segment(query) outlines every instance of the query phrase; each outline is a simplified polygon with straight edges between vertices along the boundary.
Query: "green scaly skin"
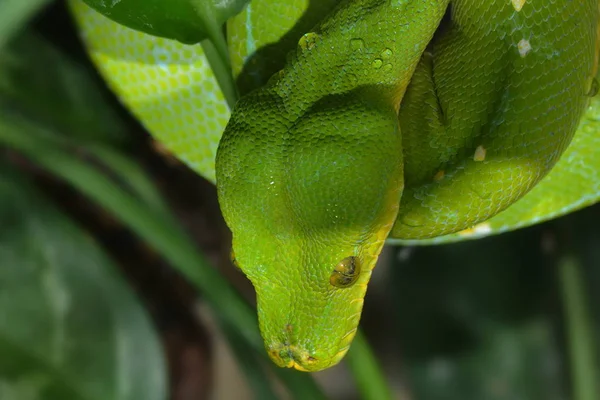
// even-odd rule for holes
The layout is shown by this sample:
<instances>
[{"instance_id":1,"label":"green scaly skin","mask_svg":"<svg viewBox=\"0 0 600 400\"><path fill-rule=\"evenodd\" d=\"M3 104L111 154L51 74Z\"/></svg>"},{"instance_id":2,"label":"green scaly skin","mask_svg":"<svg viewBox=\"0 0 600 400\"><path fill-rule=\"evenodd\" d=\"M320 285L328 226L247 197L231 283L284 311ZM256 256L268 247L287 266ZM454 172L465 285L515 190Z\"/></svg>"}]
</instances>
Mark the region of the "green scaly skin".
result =
<instances>
[{"instance_id":1,"label":"green scaly skin","mask_svg":"<svg viewBox=\"0 0 600 400\"><path fill-rule=\"evenodd\" d=\"M228 23L229 47L241 92L265 85L268 76L282 69L265 88L247 95L237 106L219 152L218 187L224 214L233 232L235 259L257 288L261 329L270 355L278 365L313 371L330 367L342 358L357 328L368 279L384 240L418 244L464 240L527 226L597 202L600 197L600 158L596 155L600 140L600 99L593 99L571 144L553 170L544 177L570 141L580 116L593 92L599 4L597 0L450 0L452 12L438 25L448 0L426 1L253 0L242 13ZM214 181L217 144L230 114L201 48L135 32L103 17L78 0L69 0L90 55L111 87L156 139L208 180ZM347 257L357 257L353 276ZM297 46L286 65L285 53ZM337 12L320 21L340 2ZM297 44L303 33L311 33Z\"/></svg>"},{"instance_id":2,"label":"green scaly skin","mask_svg":"<svg viewBox=\"0 0 600 400\"><path fill-rule=\"evenodd\" d=\"M245 96L237 105L220 142L216 162L217 187L222 211L231 230L236 262L256 288L260 326L269 355L277 365L313 372L335 365L347 351L359 322L366 286L386 236L417 240L456 232L490 218L522 197L551 169L572 138L587 103L593 82L598 4L596 0L575 2L564 0L544 5L505 1L452 0L450 21L444 22L432 40L449 1L401 1L359 0L344 2L302 39L283 70L275 74L266 86ZM340 261L354 256L360 272L355 282L346 287L335 286L331 280Z\"/></svg>"}]
</instances>

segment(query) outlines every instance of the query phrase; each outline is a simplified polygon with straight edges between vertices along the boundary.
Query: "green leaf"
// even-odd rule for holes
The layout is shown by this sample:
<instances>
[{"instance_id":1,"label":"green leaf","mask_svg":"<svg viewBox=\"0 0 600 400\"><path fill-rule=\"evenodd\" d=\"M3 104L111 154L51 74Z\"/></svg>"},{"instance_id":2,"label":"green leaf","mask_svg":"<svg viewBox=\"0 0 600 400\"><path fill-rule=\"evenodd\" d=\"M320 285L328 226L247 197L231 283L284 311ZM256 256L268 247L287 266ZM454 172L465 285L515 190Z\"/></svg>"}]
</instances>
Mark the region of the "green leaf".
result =
<instances>
[{"instance_id":1,"label":"green leaf","mask_svg":"<svg viewBox=\"0 0 600 400\"><path fill-rule=\"evenodd\" d=\"M552 265L540 246L544 225L503 235L469 242L438 246L414 247L410 253L403 249L403 259L392 269L395 304L391 307L396 315L398 340L402 344L405 366L415 398L433 400L560 400L565 398L565 361L560 348L561 340L555 329L555 313L547 305L555 290Z\"/></svg>"},{"instance_id":2,"label":"green leaf","mask_svg":"<svg viewBox=\"0 0 600 400\"><path fill-rule=\"evenodd\" d=\"M453 356L443 356L411 363L409 370L416 397L431 400L560 400L564 399L563 383L558 366L559 356L549 322L535 321L521 326L498 326L488 331L480 344L474 350Z\"/></svg>"},{"instance_id":3,"label":"green leaf","mask_svg":"<svg viewBox=\"0 0 600 400\"><path fill-rule=\"evenodd\" d=\"M104 164L106 168L111 170L121 184L155 207L157 211L165 213L166 207L151 181L145 174L141 166L123 154L118 148L130 140L127 129L118 115L97 78L88 66L77 63L67 54L43 38L29 32L25 32L13 40L0 55L0 111L5 110L10 113L16 113L47 127L56 128L46 131L49 136L64 145L82 150Z\"/></svg>"},{"instance_id":4,"label":"green leaf","mask_svg":"<svg viewBox=\"0 0 600 400\"><path fill-rule=\"evenodd\" d=\"M5 400L66 400L160 400L166 398L164 362L159 343L147 316L130 289L122 280L109 260L89 237L54 208L19 175L0 165L0 296L0 399Z\"/></svg>"},{"instance_id":5,"label":"green leaf","mask_svg":"<svg viewBox=\"0 0 600 400\"><path fill-rule=\"evenodd\" d=\"M557 221L553 224L561 229L558 239L560 255L559 260L559 283L561 287L563 311L565 326L566 351L570 358L570 372L573 400L599 399L600 392L600 310L597 306L600 300L600 245L600 233L597 222L600 215L600 205L595 205Z\"/></svg>"},{"instance_id":6,"label":"green leaf","mask_svg":"<svg viewBox=\"0 0 600 400\"><path fill-rule=\"evenodd\" d=\"M386 381L383 373L363 333L359 330L355 337L352 345L345 360L354 378L363 399L368 400L380 400L393 399L393 395Z\"/></svg>"},{"instance_id":7,"label":"green leaf","mask_svg":"<svg viewBox=\"0 0 600 400\"><path fill-rule=\"evenodd\" d=\"M129 27L149 34L178 40L184 43L197 43L206 38L211 37L214 26L221 26L225 21L239 12L249 0L82 0L90 6L115 21Z\"/></svg>"},{"instance_id":8,"label":"green leaf","mask_svg":"<svg viewBox=\"0 0 600 400\"><path fill-rule=\"evenodd\" d=\"M108 169L109 169L120 184L128 189L145 203L153 208L156 212L166 216L167 218L172 217L171 213L166 203L151 178L137 161L109 146L93 144L86 147L86 150L96 158Z\"/></svg>"},{"instance_id":9,"label":"green leaf","mask_svg":"<svg viewBox=\"0 0 600 400\"><path fill-rule=\"evenodd\" d=\"M29 32L24 32L9 43L0 54L0 108L9 108L31 119L82 140L89 140L123 144L128 135L125 126L108 100L107 92L102 88L100 80L95 77L92 70L74 61L43 38Z\"/></svg>"},{"instance_id":10,"label":"green leaf","mask_svg":"<svg viewBox=\"0 0 600 400\"><path fill-rule=\"evenodd\" d=\"M197 250L196 246L176 222L123 190L110 179L95 168L66 153L56 142L47 138L43 128L32 125L30 121L8 114L2 115L0 108L0 143L8 146L26 155L47 171L65 180L122 221L157 251L202 292L205 299L225 321L236 327L237 331L258 354L265 358L264 344L260 336L256 319L256 314L225 279L213 268ZM276 368L272 362L269 365L290 390L295 399L312 399L316 400L325 398L310 375L293 370ZM26 130L28 135L20 134Z\"/></svg>"},{"instance_id":11,"label":"green leaf","mask_svg":"<svg viewBox=\"0 0 600 400\"><path fill-rule=\"evenodd\" d=\"M583 280L581 261L568 248L563 255L559 264L565 322L569 349L573 398L577 400L597 400L600 393L597 381L598 374L596 345L592 325L592 320L588 298Z\"/></svg>"},{"instance_id":12,"label":"green leaf","mask_svg":"<svg viewBox=\"0 0 600 400\"><path fill-rule=\"evenodd\" d=\"M260 362L264 360L264 354L259 354L250 347L236 328L221 319L219 324L237 360L238 365L245 375L249 384L252 388L255 398L263 400L277 400L277 397L273 389L272 384L266 372L265 364Z\"/></svg>"},{"instance_id":13,"label":"green leaf","mask_svg":"<svg viewBox=\"0 0 600 400\"><path fill-rule=\"evenodd\" d=\"M52 0L2 0L0 3L0 49L21 29L24 27L31 17L37 13L40 9Z\"/></svg>"}]
</instances>

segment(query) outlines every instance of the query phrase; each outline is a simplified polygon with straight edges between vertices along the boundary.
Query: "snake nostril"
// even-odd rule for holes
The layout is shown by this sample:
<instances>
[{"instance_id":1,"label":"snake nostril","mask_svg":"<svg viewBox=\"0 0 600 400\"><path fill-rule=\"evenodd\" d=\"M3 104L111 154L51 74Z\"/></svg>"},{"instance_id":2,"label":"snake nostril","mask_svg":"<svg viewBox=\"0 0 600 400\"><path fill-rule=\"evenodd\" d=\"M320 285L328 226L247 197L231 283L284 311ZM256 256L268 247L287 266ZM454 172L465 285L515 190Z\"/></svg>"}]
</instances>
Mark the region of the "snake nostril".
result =
<instances>
[{"instance_id":1,"label":"snake nostril","mask_svg":"<svg viewBox=\"0 0 600 400\"><path fill-rule=\"evenodd\" d=\"M290 347L286 346L279 351L279 357L283 360L287 362L288 362L294 359L294 355Z\"/></svg>"},{"instance_id":2,"label":"snake nostril","mask_svg":"<svg viewBox=\"0 0 600 400\"><path fill-rule=\"evenodd\" d=\"M276 364L283 367L294 368L305 371L318 362L318 359L306 350L297 346L280 343L280 344L272 346L268 349L268 353Z\"/></svg>"}]
</instances>

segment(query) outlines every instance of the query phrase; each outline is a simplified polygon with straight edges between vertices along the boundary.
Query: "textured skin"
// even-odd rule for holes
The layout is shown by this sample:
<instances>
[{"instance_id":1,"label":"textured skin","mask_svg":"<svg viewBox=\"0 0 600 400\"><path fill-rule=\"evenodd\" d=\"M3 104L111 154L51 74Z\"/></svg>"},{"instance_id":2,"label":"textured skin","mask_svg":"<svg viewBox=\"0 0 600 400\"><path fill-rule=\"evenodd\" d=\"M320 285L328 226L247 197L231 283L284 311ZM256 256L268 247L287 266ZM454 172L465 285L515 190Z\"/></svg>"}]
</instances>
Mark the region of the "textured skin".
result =
<instances>
[{"instance_id":1,"label":"textured skin","mask_svg":"<svg viewBox=\"0 0 600 400\"><path fill-rule=\"evenodd\" d=\"M453 19L430 47L431 54L424 56L419 78L414 80L401 107L400 121L403 131L406 185L398 218L391 236L408 239L429 238L455 232L486 220L519 199L552 168L570 141L585 108L595 73L594 62L598 1L566 1L548 2L530 1L519 12L509 1L453 1ZM457 65L476 65L478 68L456 68ZM486 158L476 161L478 149Z\"/></svg>"},{"instance_id":2,"label":"textured skin","mask_svg":"<svg viewBox=\"0 0 600 400\"><path fill-rule=\"evenodd\" d=\"M447 1L400 1L396 5L380 0L345 2L299 41L297 50L291 53L290 62L262 88L247 95L238 103L220 142L216 162L218 196L223 214L233 234L233 246L237 263L256 288L259 322L269 355L279 365L305 370L319 370L337 363L347 351L357 327L370 274L397 215L403 184L402 140L397 114L400 101L415 68L446 9ZM330 276L338 263L350 255L356 257L362 273L352 287L340 288L330 284ZM269 246L257 246L259 240Z\"/></svg>"},{"instance_id":3,"label":"textured skin","mask_svg":"<svg viewBox=\"0 0 600 400\"><path fill-rule=\"evenodd\" d=\"M479 238L528 226L554 218L595 203L600 199L600 158L597 153L600 148L600 100L597 96L591 102L571 143L557 164L543 180L522 198L510 207L489 219L474 226L453 234L427 239L404 240L398 239L389 239L388 243L398 243L416 245L457 242L466 239Z\"/></svg>"},{"instance_id":4,"label":"textured skin","mask_svg":"<svg viewBox=\"0 0 600 400\"><path fill-rule=\"evenodd\" d=\"M348 1L325 28L310 29L336 2L254 0L246 10L227 24L232 58L242 93L263 85L271 74L286 66L266 87L245 97L236 108L219 153L219 195L225 217L233 231L235 259L257 288L261 329L271 357L279 365L308 370L322 369L339 362L350 343L359 319L367 283L378 252L395 219L404 176L406 184L393 234L406 243L446 242L478 237L540 222L594 202L600 197L600 158L595 156L600 140L600 103L594 99L570 147L549 175L518 201L550 168L569 141L594 85L598 0L567 1L452 1L452 22L445 21L430 44L429 36L437 26L438 12L394 15L391 6L442 7L447 2L387 1ZM199 48L153 38L119 27L74 1L73 6L94 60L120 97L157 137L196 170L213 180L214 149L228 112L219 93L202 101L198 90L185 101L186 81L172 78L193 75L216 86ZM360 257L361 272L355 284L343 289L329 284L335 265L350 254ZM395 111L409 74L413 78L401 106L400 124L390 118L390 108ZM184 58L160 59L152 50L155 43L173 54L194 54ZM285 65L286 51L307 31L319 32L302 40ZM161 91L134 96L130 93L158 84ZM426 45L427 51L413 76L410 71ZM166 121L158 115L157 98L168 111ZM119 28L130 37L123 41L113 33ZM196 78L187 83L198 86Z\"/></svg>"}]
</instances>

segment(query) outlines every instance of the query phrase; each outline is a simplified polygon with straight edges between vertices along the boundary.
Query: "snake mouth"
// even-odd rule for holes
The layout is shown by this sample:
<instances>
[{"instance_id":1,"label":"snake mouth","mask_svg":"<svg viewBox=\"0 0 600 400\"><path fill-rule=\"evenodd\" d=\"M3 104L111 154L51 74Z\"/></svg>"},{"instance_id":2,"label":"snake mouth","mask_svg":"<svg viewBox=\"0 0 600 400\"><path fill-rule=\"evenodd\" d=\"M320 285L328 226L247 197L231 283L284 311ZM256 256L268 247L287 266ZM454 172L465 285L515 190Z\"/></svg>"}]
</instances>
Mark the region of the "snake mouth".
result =
<instances>
[{"instance_id":1,"label":"snake mouth","mask_svg":"<svg viewBox=\"0 0 600 400\"><path fill-rule=\"evenodd\" d=\"M292 368L304 372L316 372L330 367L336 364L345 356L356 333L356 328L347 333L340 342L339 350L331 357L321 358L317 358L307 350L297 345L292 345L284 343L277 343L269 346L267 353L273 362L278 366L284 368Z\"/></svg>"},{"instance_id":2,"label":"snake mouth","mask_svg":"<svg viewBox=\"0 0 600 400\"><path fill-rule=\"evenodd\" d=\"M301 365L294 361L291 367L299 371L306 372L310 372L309 370L305 368Z\"/></svg>"},{"instance_id":3,"label":"snake mouth","mask_svg":"<svg viewBox=\"0 0 600 400\"><path fill-rule=\"evenodd\" d=\"M314 371L322 369L319 365L319 360L314 357L306 350L298 346L280 343L270 347L268 353L273 362L280 367L289 368L293 368L299 371L308 372Z\"/></svg>"}]
</instances>

